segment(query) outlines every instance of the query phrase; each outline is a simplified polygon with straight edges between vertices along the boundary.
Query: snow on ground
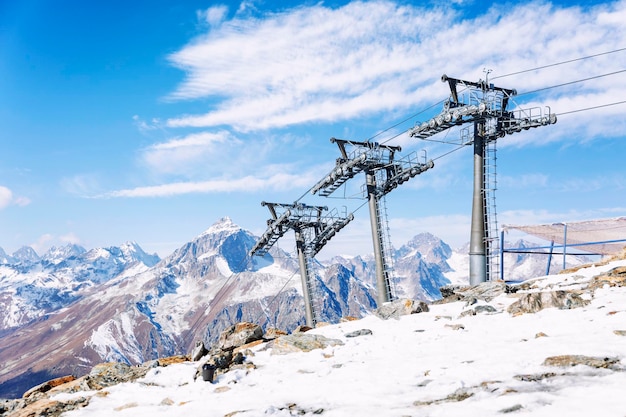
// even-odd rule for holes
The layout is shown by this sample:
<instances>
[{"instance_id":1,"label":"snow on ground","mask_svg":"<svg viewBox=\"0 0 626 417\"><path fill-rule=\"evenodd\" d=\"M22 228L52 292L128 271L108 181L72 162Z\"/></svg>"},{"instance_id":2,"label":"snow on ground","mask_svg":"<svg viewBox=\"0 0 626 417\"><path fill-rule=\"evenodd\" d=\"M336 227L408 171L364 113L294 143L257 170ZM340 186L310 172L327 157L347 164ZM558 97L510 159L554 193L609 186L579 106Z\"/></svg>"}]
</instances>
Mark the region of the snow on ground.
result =
<instances>
[{"instance_id":1,"label":"snow on ground","mask_svg":"<svg viewBox=\"0 0 626 417\"><path fill-rule=\"evenodd\" d=\"M343 345L288 355L272 355L272 349L264 345L253 348L254 354L246 357L258 367L249 371L239 370L219 375L214 383L192 379L199 363L190 362L151 370L145 378L105 389L107 393L94 396L87 407L64 414L68 417L125 416L141 417L174 416L260 416L321 415L326 417L345 416L499 416L507 414L541 416L583 416L624 417L626 413L626 336L618 335L615 330L626 330L626 287L597 289L590 305L570 310L546 309L534 314L512 316L505 310L515 299L503 295L489 302L498 313L459 317L469 307L461 302L430 306L429 312L384 321L374 316L315 329L310 332L343 341ZM572 354L621 359L616 369L598 369L582 365L564 368L542 365L546 357ZM560 282L572 288L593 276L617 266L626 266L626 261L618 261L607 266L587 268L570 274L536 279L537 286L549 289ZM368 328L373 334L346 338L349 332ZM78 394L58 394L58 400L82 394Z\"/></svg>"}]
</instances>

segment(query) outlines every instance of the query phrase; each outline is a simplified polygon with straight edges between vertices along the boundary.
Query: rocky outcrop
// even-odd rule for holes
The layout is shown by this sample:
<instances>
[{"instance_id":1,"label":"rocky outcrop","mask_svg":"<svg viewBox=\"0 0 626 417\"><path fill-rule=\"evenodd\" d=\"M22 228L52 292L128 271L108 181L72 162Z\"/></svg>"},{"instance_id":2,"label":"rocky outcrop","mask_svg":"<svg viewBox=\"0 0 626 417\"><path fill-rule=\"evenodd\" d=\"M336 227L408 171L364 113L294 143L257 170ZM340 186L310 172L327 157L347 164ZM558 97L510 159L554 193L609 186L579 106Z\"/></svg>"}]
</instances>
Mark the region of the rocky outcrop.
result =
<instances>
[{"instance_id":1,"label":"rocky outcrop","mask_svg":"<svg viewBox=\"0 0 626 417\"><path fill-rule=\"evenodd\" d=\"M545 359L543 365L547 366L564 367L568 367L580 365L588 366L593 368L616 369L621 361L617 358L607 357L596 357L581 355L560 355L556 356L552 356Z\"/></svg>"},{"instance_id":2,"label":"rocky outcrop","mask_svg":"<svg viewBox=\"0 0 626 417\"><path fill-rule=\"evenodd\" d=\"M23 394L23 398L27 398L34 394L39 393L44 393L48 391L57 386L65 384L72 381L76 379L72 374L68 376L56 378L36 386L30 389Z\"/></svg>"},{"instance_id":3,"label":"rocky outcrop","mask_svg":"<svg viewBox=\"0 0 626 417\"><path fill-rule=\"evenodd\" d=\"M428 305L422 301L407 299L400 299L382 305L374 311L375 315L384 320L391 318L398 319L400 316L414 314L429 311Z\"/></svg>"},{"instance_id":4,"label":"rocky outcrop","mask_svg":"<svg viewBox=\"0 0 626 417\"><path fill-rule=\"evenodd\" d=\"M206 351L204 358L202 358L194 376L195 381L202 373L204 368L208 367L212 369L210 381L212 381L214 376L227 372L234 367L243 365L248 347L263 341L263 329L258 325L247 322L242 322L233 325L224 330L220 335L217 343L209 350L204 349L204 345L196 346L193 352L200 351ZM254 367L253 363L249 362L248 367Z\"/></svg>"},{"instance_id":5,"label":"rocky outcrop","mask_svg":"<svg viewBox=\"0 0 626 417\"><path fill-rule=\"evenodd\" d=\"M330 346L335 346L344 344L341 340L328 338L324 336L307 333L295 333L290 335L284 336L273 341L271 355L282 355L297 352L307 352L316 349L323 349Z\"/></svg>"},{"instance_id":6,"label":"rocky outcrop","mask_svg":"<svg viewBox=\"0 0 626 417\"><path fill-rule=\"evenodd\" d=\"M526 313L535 313L543 309L548 308L571 309L585 306L590 302L582 298L580 292L576 291L567 291L560 290L556 291L552 291L522 294L517 301L510 305L507 311L513 315L518 315Z\"/></svg>"},{"instance_id":7,"label":"rocky outcrop","mask_svg":"<svg viewBox=\"0 0 626 417\"><path fill-rule=\"evenodd\" d=\"M232 350L235 348L254 341L262 339L264 332L261 326L251 323L246 322L233 325L223 331L220 335L217 347L221 350Z\"/></svg>"},{"instance_id":8,"label":"rocky outcrop","mask_svg":"<svg viewBox=\"0 0 626 417\"><path fill-rule=\"evenodd\" d=\"M459 301L464 301L469 304L473 304L478 300L488 302L504 293L509 293L517 291L514 287L508 285L502 281L495 281L491 282L486 282L471 286L457 286L451 285L440 288L442 299L435 301L434 304L442 304Z\"/></svg>"},{"instance_id":9,"label":"rocky outcrop","mask_svg":"<svg viewBox=\"0 0 626 417\"><path fill-rule=\"evenodd\" d=\"M626 266L624 267L618 267L611 270L608 273L594 277L594 278L588 287L593 290L606 286L611 287L626 287Z\"/></svg>"},{"instance_id":10,"label":"rocky outcrop","mask_svg":"<svg viewBox=\"0 0 626 417\"><path fill-rule=\"evenodd\" d=\"M121 383L134 381L145 376L149 370L155 367L162 367L188 360L184 355L168 358L163 358L138 366L130 366L124 363L104 363L94 366L89 374L79 378L68 376L51 380L32 388L25 393L21 399L9 400L0 403L0 415L14 417L57 417L66 412L87 406L93 396L104 395L104 389ZM51 399L59 393L77 393L82 391L83 395L62 400Z\"/></svg>"}]
</instances>

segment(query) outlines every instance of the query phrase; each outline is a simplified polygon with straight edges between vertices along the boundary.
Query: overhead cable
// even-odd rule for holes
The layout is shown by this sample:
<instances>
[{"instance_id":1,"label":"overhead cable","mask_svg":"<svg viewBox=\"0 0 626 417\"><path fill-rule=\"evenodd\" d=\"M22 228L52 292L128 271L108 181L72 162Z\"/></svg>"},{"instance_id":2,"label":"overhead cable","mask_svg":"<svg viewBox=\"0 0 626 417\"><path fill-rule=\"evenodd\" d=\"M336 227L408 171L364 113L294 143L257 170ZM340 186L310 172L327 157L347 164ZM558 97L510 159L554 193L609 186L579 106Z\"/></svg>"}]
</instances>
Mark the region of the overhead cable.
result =
<instances>
[{"instance_id":1,"label":"overhead cable","mask_svg":"<svg viewBox=\"0 0 626 417\"><path fill-rule=\"evenodd\" d=\"M586 108L569 111L560 113L557 115L559 116L580 112L591 110L599 108L607 107L626 103L626 99L625 101L622 101L611 103L600 105L590 107Z\"/></svg>"},{"instance_id":2,"label":"overhead cable","mask_svg":"<svg viewBox=\"0 0 626 417\"><path fill-rule=\"evenodd\" d=\"M622 70L600 75L578 80L546 87L526 92L520 93L516 96L520 96L534 93L554 88L565 86L582 82L600 78L617 74L626 72L626 69L622 69Z\"/></svg>"},{"instance_id":3,"label":"overhead cable","mask_svg":"<svg viewBox=\"0 0 626 417\"><path fill-rule=\"evenodd\" d=\"M596 54L564 61L537 67L525 70L515 72L499 76L493 77L491 79L495 79L502 78L523 73L534 71L551 67L565 64L579 61L596 57L600 56L614 53L624 51L626 50L626 48L620 48L614 50Z\"/></svg>"}]
</instances>

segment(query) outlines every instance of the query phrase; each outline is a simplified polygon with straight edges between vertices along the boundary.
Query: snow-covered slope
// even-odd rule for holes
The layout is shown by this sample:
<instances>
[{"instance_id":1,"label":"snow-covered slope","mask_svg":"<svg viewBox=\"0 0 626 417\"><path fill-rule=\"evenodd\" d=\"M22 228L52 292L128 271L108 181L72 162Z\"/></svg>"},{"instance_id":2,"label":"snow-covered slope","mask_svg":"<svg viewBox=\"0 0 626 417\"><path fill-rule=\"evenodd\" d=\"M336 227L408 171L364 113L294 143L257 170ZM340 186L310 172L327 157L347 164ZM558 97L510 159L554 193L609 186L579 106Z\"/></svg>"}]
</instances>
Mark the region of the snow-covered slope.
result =
<instances>
[{"instance_id":1,"label":"snow-covered slope","mask_svg":"<svg viewBox=\"0 0 626 417\"><path fill-rule=\"evenodd\" d=\"M84 392L56 394L52 400L68 401L91 396L87 407L65 413L67 417L94 417L125 413L136 417L179 416L289 416L293 415L352 416L498 416L512 414L552 417L600 415L604 417L623 417L626 403L623 393L626 380L626 286L588 286L595 276L626 266L624 259L603 266L591 266L569 274L538 278L515 295L506 293L475 305L459 302L431 305L430 311L385 321L371 315L363 319L319 328L306 333L338 341L334 346L304 352L276 355L271 345L262 344L248 350L246 360L255 365L221 375L212 383L193 378L199 363L189 362L151 370L144 379L107 388L105 396ZM588 305L571 309L547 308L538 312L517 315L507 312L508 307L528 292L580 289ZM365 329L372 333L348 338L351 333ZM480 313L465 314L478 306L484 306Z\"/></svg>"},{"instance_id":2,"label":"snow-covered slope","mask_svg":"<svg viewBox=\"0 0 626 417\"><path fill-rule=\"evenodd\" d=\"M65 307L88 294L102 284L128 271L141 272L153 266L159 261L158 256L146 254L136 243L128 242L119 247L99 248L88 251L77 245L70 244L60 248L52 248L40 258L31 248L22 248L10 257L11 262L0 265L0 331L22 326L34 320L40 319Z\"/></svg>"},{"instance_id":3,"label":"snow-covered slope","mask_svg":"<svg viewBox=\"0 0 626 417\"><path fill-rule=\"evenodd\" d=\"M246 321L290 331L305 321L299 269L296 258L274 247L264 258L247 256L257 238L225 217L157 263L158 258L145 254L134 242L115 248L84 250L74 247L52 250L33 264L0 265L0 317L4 326L0 356L0 396L7 395L3 389L9 386L14 394L36 382L69 373L80 375L96 363L110 361L134 364L159 357L188 353L198 339L210 343L215 341L223 329L238 321ZM344 316L363 317L376 308L375 270L372 256L347 258L338 257L329 262L315 263L313 280L315 288L314 307L321 321L336 323ZM445 275L458 274L454 282L467 282L467 273L456 273L454 262L467 256L457 254L439 239L429 234L419 234L396 252L394 290L395 297L428 300L440 298L439 288L451 282ZM33 364L28 352L46 352L46 360Z\"/></svg>"}]
</instances>

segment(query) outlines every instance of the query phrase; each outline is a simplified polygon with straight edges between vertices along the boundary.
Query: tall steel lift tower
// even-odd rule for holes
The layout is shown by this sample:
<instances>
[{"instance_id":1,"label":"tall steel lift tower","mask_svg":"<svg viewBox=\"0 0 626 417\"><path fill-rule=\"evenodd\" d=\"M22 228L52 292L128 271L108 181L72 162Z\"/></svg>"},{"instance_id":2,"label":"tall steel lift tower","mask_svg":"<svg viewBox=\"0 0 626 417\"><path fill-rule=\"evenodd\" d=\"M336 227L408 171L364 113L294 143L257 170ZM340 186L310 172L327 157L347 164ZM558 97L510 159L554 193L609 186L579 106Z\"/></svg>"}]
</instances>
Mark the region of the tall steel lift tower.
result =
<instances>
[{"instance_id":1,"label":"tall steel lift tower","mask_svg":"<svg viewBox=\"0 0 626 417\"><path fill-rule=\"evenodd\" d=\"M337 144L341 153L341 157L337 159L335 168L311 189L311 193L327 197L349 180L361 172L365 172L366 180L366 195L368 201L376 267L377 289L377 302L379 306L394 299L390 283L393 269L385 206L380 204L384 196L399 185L418 175L434 166L433 161L420 163L417 154L413 153L401 159L395 159L395 153L401 151L401 147L384 145L373 142L358 142L331 138L330 141ZM354 149L349 153L346 149L347 144Z\"/></svg>"},{"instance_id":2,"label":"tall steel lift tower","mask_svg":"<svg viewBox=\"0 0 626 417\"><path fill-rule=\"evenodd\" d=\"M498 240L495 207L495 144L497 139L507 135L538 127L556 123L557 119L555 114L551 113L549 107L524 109L508 110L510 98L517 94L516 90L497 87L487 81L472 82L449 77L444 74L441 78L442 82L448 82L451 93L450 98L444 104L441 113L428 121L417 125L409 130L409 136L424 139L453 127L468 124L473 125L473 134L467 133L463 139L465 143L474 145L474 178L470 243L470 285L498 278L499 268L495 264L498 260L498 251L496 247ZM458 87L464 88L459 92Z\"/></svg>"},{"instance_id":3,"label":"tall steel lift tower","mask_svg":"<svg viewBox=\"0 0 626 417\"><path fill-rule=\"evenodd\" d=\"M264 256L276 242L290 229L294 229L301 277L305 310L306 325L313 328L320 318L321 308L316 306L313 300L321 298L321 294L316 294L314 281L313 258L335 234L347 225L354 217L352 213L341 217L336 209L324 214L329 209L324 206L310 206L300 203L286 204L262 202L262 206L267 206L272 217L267 221L268 226L265 232L250 251L250 255Z\"/></svg>"}]
</instances>

